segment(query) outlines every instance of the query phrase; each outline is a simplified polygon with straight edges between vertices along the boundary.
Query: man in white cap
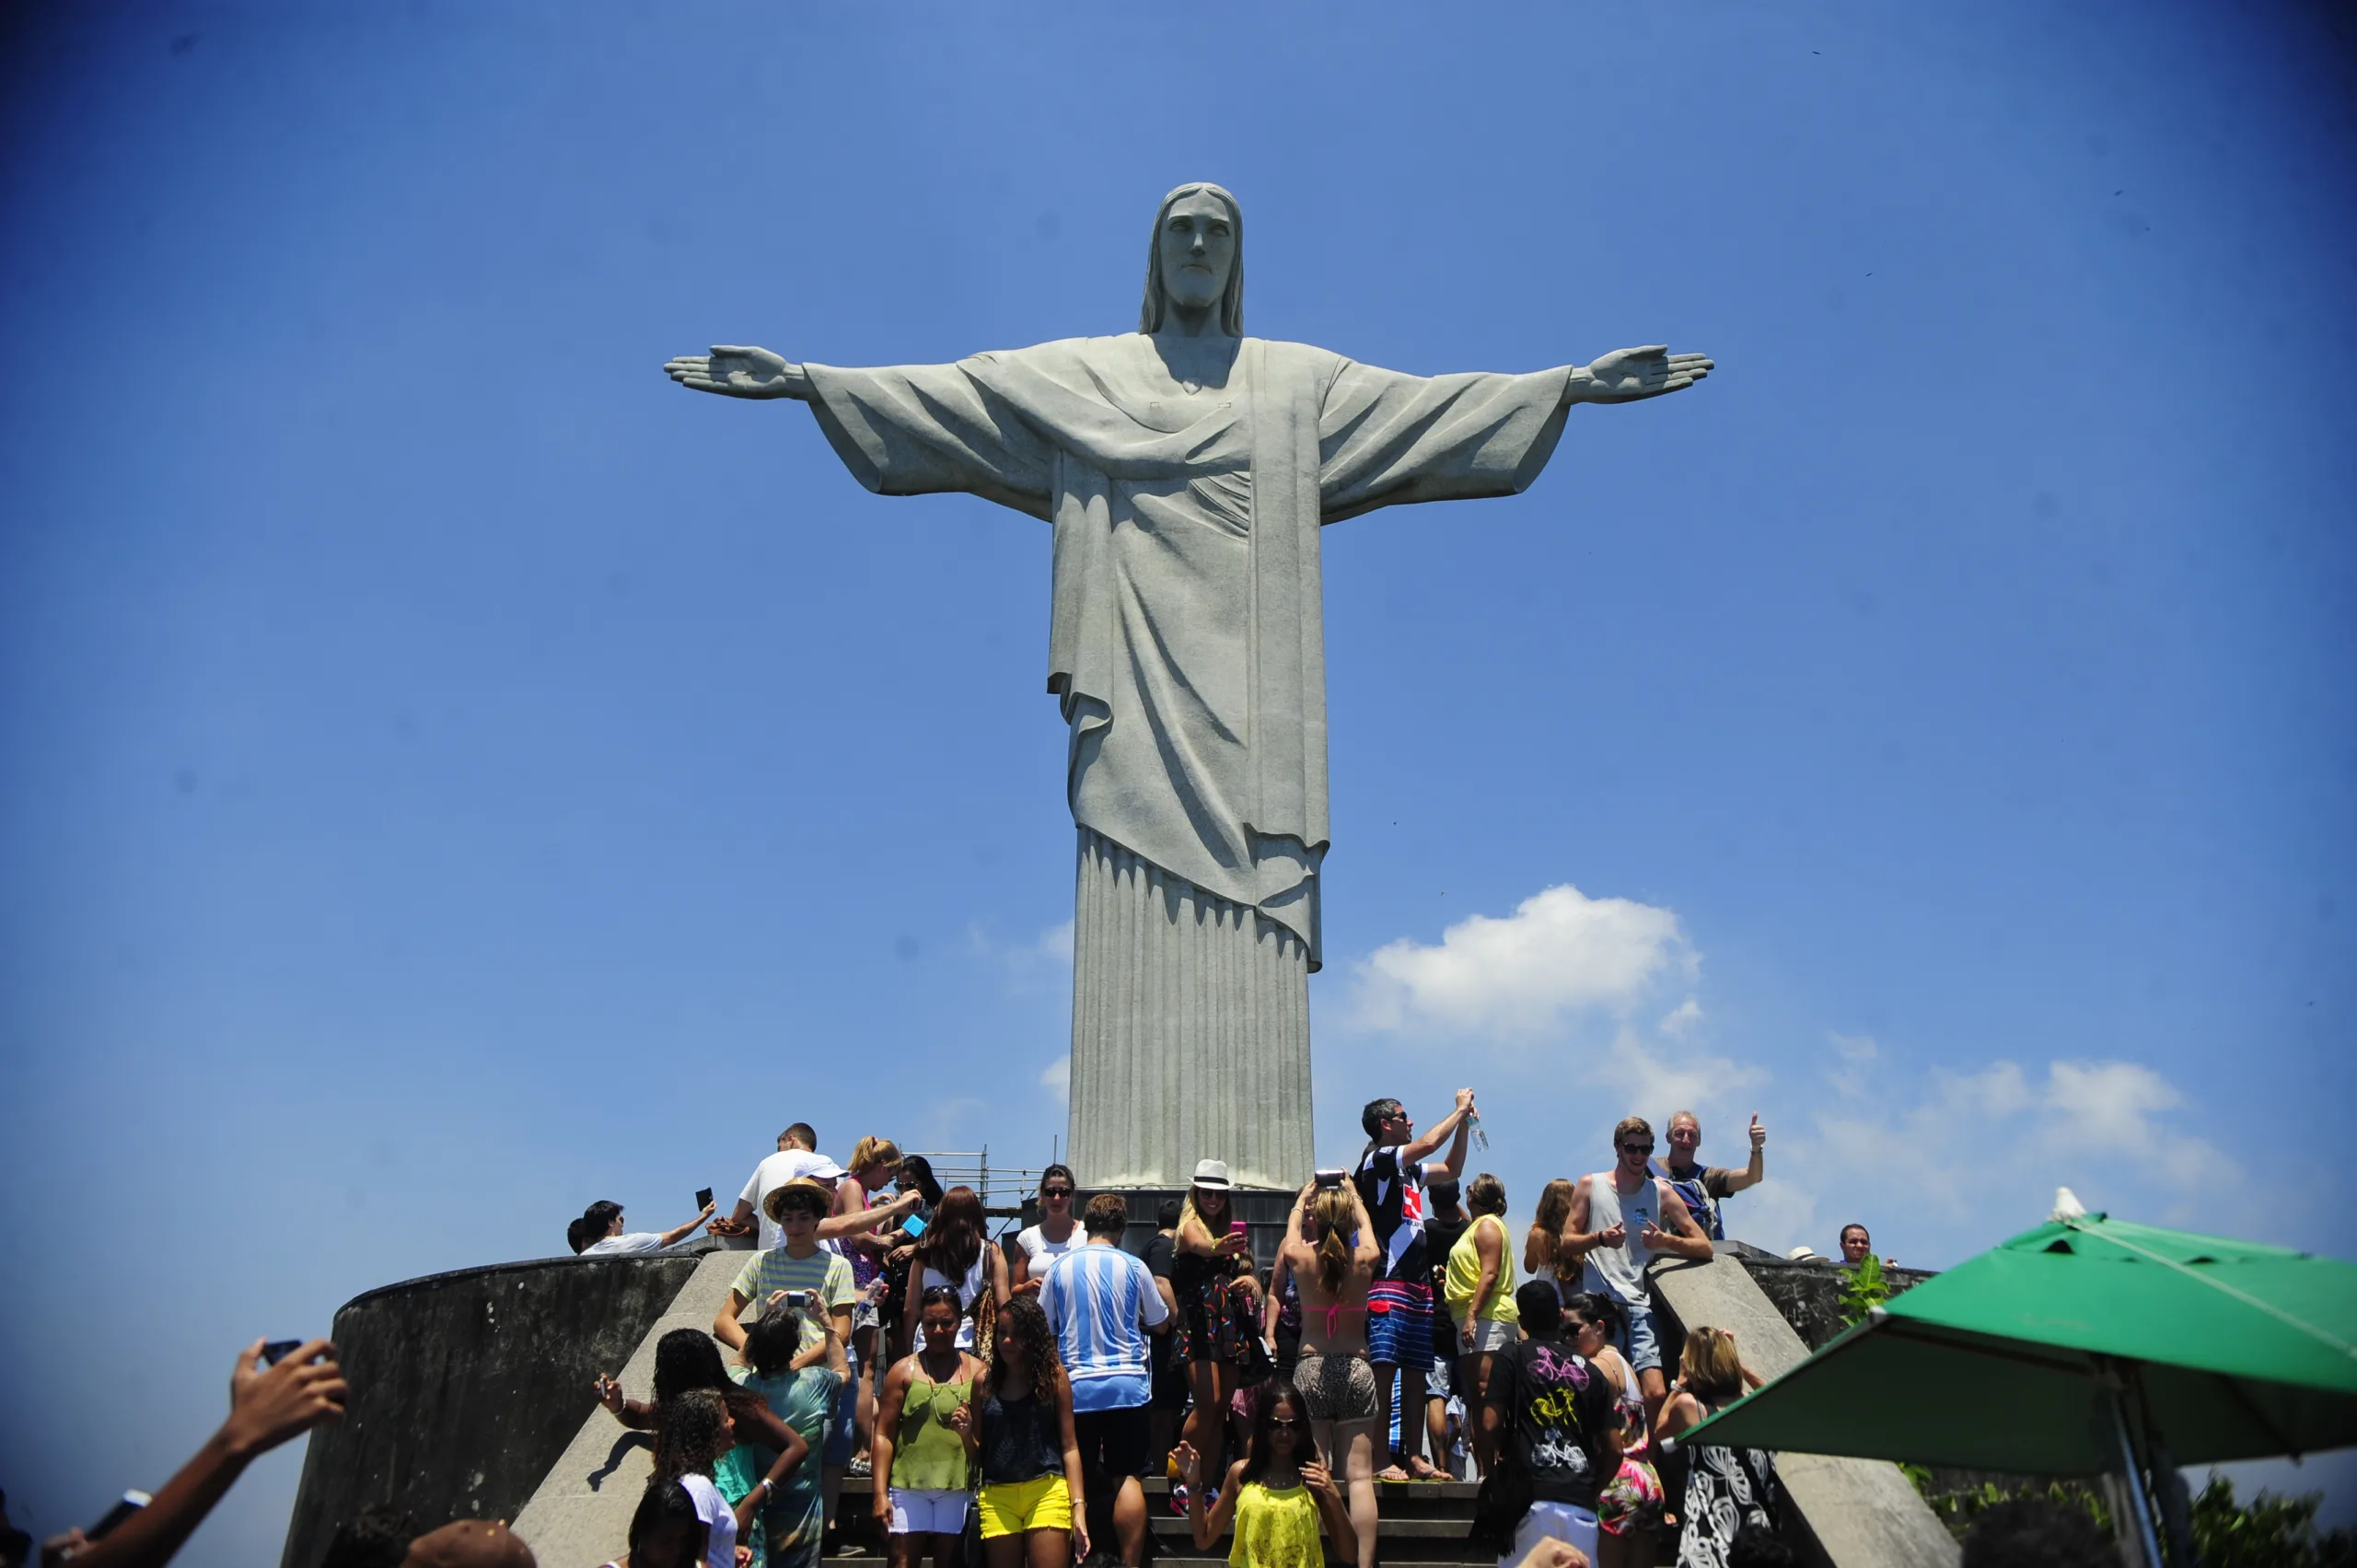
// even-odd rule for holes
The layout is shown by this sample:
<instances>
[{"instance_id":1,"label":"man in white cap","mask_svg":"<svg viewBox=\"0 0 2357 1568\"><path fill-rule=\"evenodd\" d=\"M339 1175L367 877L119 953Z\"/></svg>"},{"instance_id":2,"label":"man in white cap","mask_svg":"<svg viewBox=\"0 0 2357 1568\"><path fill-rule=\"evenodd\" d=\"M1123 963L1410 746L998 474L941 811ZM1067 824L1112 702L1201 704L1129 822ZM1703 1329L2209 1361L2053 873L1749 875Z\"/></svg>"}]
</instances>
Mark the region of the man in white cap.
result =
<instances>
[{"instance_id":1,"label":"man in white cap","mask_svg":"<svg viewBox=\"0 0 2357 1568\"><path fill-rule=\"evenodd\" d=\"M758 1163L727 1222L711 1226L715 1235L740 1235L757 1215L760 1220L759 1249L765 1251L784 1245L784 1236L769 1214L769 1194L795 1180L815 1180L830 1192L845 1172L836 1162L815 1152L816 1133L808 1123L797 1121L778 1134L777 1152Z\"/></svg>"}]
</instances>

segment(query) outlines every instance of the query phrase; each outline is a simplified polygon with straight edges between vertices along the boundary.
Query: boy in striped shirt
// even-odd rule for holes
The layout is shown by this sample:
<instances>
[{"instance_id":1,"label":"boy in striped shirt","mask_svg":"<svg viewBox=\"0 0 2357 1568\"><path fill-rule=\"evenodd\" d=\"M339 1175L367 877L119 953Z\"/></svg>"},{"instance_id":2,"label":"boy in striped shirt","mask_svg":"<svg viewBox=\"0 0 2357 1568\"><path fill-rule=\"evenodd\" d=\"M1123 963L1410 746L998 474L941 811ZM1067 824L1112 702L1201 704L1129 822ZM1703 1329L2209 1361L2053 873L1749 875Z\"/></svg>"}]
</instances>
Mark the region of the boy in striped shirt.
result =
<instances>
[{"instance_id":1,"label":"boy in striped shirt","mask_svg":"<svg viewBox=\"0 0 2357 1568\"><path fill-rule=\"evenodd\" d=\"M1167 1320L1167 1309L1145 1263L1119 1246L1127 1225L1126 1205L1117 1193L1092 1198L1082 1217L1086 1244L1057 1258L1049 1265L1039 1295L1072 1386L1075 1434L1087 1476L1086 1493L1091 1500L1106 1496L1109 1479L1120 1482L1113 1506L1114 1533L1124 1565L1141 1562L1147 1517L1142 1479L1151 1466L1150 1364L1146 1331Z\"/></svg>"}]
</instances>

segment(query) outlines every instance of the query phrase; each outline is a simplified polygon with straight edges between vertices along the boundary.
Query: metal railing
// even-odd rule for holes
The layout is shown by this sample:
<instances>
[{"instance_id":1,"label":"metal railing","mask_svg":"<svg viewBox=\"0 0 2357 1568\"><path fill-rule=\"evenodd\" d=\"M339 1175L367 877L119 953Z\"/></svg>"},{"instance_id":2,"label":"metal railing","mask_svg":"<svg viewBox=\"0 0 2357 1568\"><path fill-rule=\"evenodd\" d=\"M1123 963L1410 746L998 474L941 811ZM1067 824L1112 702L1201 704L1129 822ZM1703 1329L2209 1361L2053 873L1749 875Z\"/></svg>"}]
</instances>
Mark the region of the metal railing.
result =
<instances>
[{"instance_id":1,"label":"metal railing","mask_svg":"<svg viewBox=\"0 0 2357 1568\"><path fill-rule=\"evenodd\" d=\"M971 1187L981 1198L987 1215L995 1218L1019 1217L1024 1202L1035 1194L1044 1167L993 1164L987 1146L978 1151L914 1151L929 1162L935 1179L945 1188L962 1185Z\"/></svg>"}]
</instances>

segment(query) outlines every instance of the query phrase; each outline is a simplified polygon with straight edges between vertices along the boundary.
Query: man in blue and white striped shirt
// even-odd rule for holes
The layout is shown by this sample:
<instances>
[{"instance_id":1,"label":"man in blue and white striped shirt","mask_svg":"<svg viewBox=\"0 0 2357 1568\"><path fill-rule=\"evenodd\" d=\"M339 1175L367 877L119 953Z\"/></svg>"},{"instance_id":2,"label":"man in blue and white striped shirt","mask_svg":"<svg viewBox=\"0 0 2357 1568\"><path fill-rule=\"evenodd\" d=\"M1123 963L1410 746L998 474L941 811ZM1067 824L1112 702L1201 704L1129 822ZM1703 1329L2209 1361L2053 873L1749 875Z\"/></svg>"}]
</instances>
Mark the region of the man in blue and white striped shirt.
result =
<instances>
[{"instance_id":1,"label":"man in blue and white striped shirt","mask_svg":"<svg viewBox=\"0 0 2357 1568\"><path fill-rule=\"evenodd\" d=\"M1119 1481L1113 1511L1114 1530L1123 1564L1140 1562L1147 1521L1142 1479L1151 1467L1150 1363L1146 1330L1166 1321L1167 1309L1144 1262L1119 1247L1127 1224L1126 1204L1119 1195L1107 1193L1092 1198L1082 1217L1086 1244L1052 1260L1038 1296L1058 1342L1059 1355L1071 1380L1075 1432L1092 1500L1106 1495L1106 1481Z\"/></svg>"}]
</instances>

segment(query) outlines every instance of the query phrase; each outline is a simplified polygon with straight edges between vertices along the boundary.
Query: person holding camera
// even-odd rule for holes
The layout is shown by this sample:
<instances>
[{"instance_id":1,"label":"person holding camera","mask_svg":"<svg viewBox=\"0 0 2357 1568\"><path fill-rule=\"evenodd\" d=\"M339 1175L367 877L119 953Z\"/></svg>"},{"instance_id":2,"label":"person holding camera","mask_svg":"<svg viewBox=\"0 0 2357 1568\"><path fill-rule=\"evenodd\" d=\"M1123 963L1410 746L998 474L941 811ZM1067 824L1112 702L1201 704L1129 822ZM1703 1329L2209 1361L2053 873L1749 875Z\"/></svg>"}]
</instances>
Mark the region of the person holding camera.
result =
<instances>
[{"instance_id":1,"label":"person holding camera","mask_svg":"<svg viewBox=\"0 0 2357 1568\"><path fill-rule=\"evenodd\" d=\"M77 1527L42 1542L42 1562L67 1556L80 1568L163 1568L255 1458L319 1424L342 1420L348 1389L332 1346L326 1341L270 1343L258 1340L239 1354L231 1378L231 1411L222 1425L145 1505L110 1516L89 1534Z\"/></svg>"},{"instance_id":2,"label":"person holding camera","mask_svg":"<svg viewBox=\"0 0 2357 1568\"><path fill-rule=\"evenodd\" d=\"M610 1201L599 1201L588 1206L582 1217L570 1225L567 1237L574 1252L585 1257L654 1253L679 1246L713 1219L716 1205L707 1200L696 1218L661 1233L630 1233L624 1229L622 1206Z\"/></svg>"},{"instance_id":3,"label":"person holding camera","mask_svg":"<svg viewBox=\"0 0 2357 1568\"><path fill-rule=\"evenodd\" d=\"M1183 1438L1203 1456L1206 1475L1221 1476L1225 1418L1247 1338L1258 1344L1259 1324L1237 1325L1228 1288L1253 1269L1247 1225L1231 1212L1232 1178L1225 1162L1207 1157L1200 1162L1183 1204L1176 1237L1170 1283L1181 1315L1181 1353L1189 1368L1193 1403L1182 1428Z\"/></svg>"},{"instance_id":4,"label":"person holding camera","mask_svg":"<svg viewBox=\"0 0 2357 1568\"><path fill-rule=\"evenodd\" d=\"M1358 1568L1374 1568L1377 1522L1374 1456L1381 1402L1365 1338L1368 1295L1383 1255L1359 1192L1340 1170L1319 1172L1296 1196L1278 1263L1292 1273L1301 1302L1301 1348L1293 1378L1314 1451L1328 1456L1346 1491Z\"/></svg>"},{"instance_id":5,"label":"person holding camera","mask_svg":"<svg viewBox=\"0 0 2357 1568\"><path fill-rule=\"evenodd\" d=\"M1472 1121L1477 1119L1470 1087L1458 1090L1451 1111L1421 1135L1398 1098L1373 1099L1363 1108L1362 1123L1369 1140L1353 1177L1386 1260L1370 1294L1368 1341L1382 1404L1378 1418L1387 1432L1390 1424L1392 1374L1399 1373L1402 1410L1401 1451L1379 1480L1446 1479L1446 1472L1422 1456L1424 1379L1434 1364L1432 1267L1423 1231L1426 1181L1434 1177L1461 1178ZM1446 1141L1449 1150L1442 1161L1426 1163Z\"/></svg>"}]
</instances>

